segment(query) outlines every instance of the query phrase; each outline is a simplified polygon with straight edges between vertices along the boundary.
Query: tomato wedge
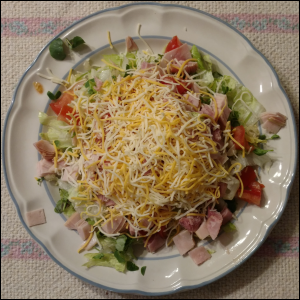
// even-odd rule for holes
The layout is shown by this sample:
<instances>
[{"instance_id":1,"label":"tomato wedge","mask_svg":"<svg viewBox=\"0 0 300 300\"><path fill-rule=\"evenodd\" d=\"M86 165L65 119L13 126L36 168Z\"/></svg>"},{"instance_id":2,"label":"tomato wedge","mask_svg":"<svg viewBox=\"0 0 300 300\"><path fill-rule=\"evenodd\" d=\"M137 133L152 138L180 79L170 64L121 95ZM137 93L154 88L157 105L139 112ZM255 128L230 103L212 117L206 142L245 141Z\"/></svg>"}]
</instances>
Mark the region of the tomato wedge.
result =
<instances>
[{"instance_id":1,"label":"tomato wedge","mask_svg":"<svg viewBox=\"0 0 300 300\"><path fill-rule=\"evenodd\" d=\"M250 146L248 142L245 137L245 129L243 125L235 127L234 135L233 136L236 141L244 147L246 151L248 151L250 150ZM236 142L235 144L235 148L238 150L242 150L242 149ZM255 149L254 148L253 146L251 151Z\"/></svg>"},{"instance_id":2,"label":"tomato wedge","mask_svg":"<svg viewBox=\"0 0 300 300\"><path fill-rule=\"evenodd\" d=\"M73 91L69 91L62 94L60 98L55 102L50 103L50 106L54 112L58 115L57 119L65 122L69 123L71 117L68 115L67 114L72 112L74 110L67 104L69 104L74 100Z\"/></svg>"},{"instance_id":3,"label":"tomato wedge","mask_svg":"<svg viewBox=\"0 0 300 300\"><path fill-rule=\"evenodd\" d=\"M185 94L186 92L187 94L188 89L190 89L192 85L191 83L186 83L179 80L178 81L182 83L182 85L178 85L176 86L177 92L181 95ZM161 83L168 85L167 81L176 83L177 84L179 83L172 77L165 77L163 80L165 81Z\"/></svg>"},{"instance_id":4,"label":"tomato wedge","mask_svg":"<svg viewBox=\"0 0 300 300\"><path fill-rule=\"evenodd\" d=\"M241 199L251 204L256 204L254 205L260 206L261 202L262 192L262 188L265 187L256 181L250 184L248 188L244 189L242 196L240 197L241 190L239 189L237 193L237 196Z\"/></svg>"},{"instance_id":5,"label":"tomato wedge","mask_svg":"<svg viewBox=\"0 0 300 300\"><path fill-rule=\"evenodd\" d=\"M183 45L180 41L177 36L174 36L170 42L168 44L165 50L165 54L166 53L179 47L182 45Z\"/></svg>"},{"instance_id":6,"label":"tomato wedge","mask_svg":"<svg viewBox=\"0 0 300 300\"><path fill-rule=\"evenodd\" d=\"M160 231L158 233L161 237L165 239L166 237L167 239L168 235L166 232L163 232L166 230L166 226L162 226Z\"/></svg>"},{"instance_id":7,"label":"tomato wedge","mask_svg":"<svg viewBox=\"0 0 300 300\"><path fill-rule=\"evenodd\" d=\"M249 187L251 183L255 182L257 177L255 172L253 168L254 167L248 166L242 170L241 174L241 178L245 188Z\"/></svg>"}]
</instances>

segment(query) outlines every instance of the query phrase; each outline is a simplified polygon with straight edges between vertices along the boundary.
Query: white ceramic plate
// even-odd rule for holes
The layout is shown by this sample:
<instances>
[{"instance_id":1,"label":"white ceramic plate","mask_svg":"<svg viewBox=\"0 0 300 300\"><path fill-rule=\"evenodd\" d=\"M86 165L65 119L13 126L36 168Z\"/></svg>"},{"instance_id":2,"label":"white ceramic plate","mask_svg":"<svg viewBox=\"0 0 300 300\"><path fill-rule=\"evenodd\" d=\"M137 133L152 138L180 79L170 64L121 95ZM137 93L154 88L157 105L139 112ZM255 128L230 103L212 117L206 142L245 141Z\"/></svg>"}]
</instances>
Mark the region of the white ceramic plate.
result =
<instances>
[{"instance_id":1,"label":"white ceramic plate","mask_svg":"<svg viewBox=\"0 0 300 300\"><path fill-rule=\"evenodd\" d=\"M165 5L154 3L138 3L101 11L76 22L56 37L64 38L78 35L83 37L91 51L75 55L61 62L54 60L49 54L48 43L21 78L13 96L13 100L5 121L3 141L3 165L8 188L22 222L29 233L45 250L52 259L69 272L79 278L96 286L114 291L150 295L161 295L203 286L220 278L233 270L253 254L264 241L280 217L287 203L289 193L294 176L297 162L297 141L295 120L289 100L273 68L263 55L255 49L245 36L226 23L206 13L186 7L175 5ZM81 265L87 261L76 250L81 242L80 237L63 227L64 220L53 211L54 199L58 201L58 191L47 184L39 188L34 179L38 156L32 144L38 140L38 134L41 129L37 116L39 111L48 111L47 95L38 95L32 85L33 81L41 81L45 91L52 91L57 88L54 84L37 76L37 72L46 73L46 67L50 67L54 74L60 77L66 77L70 68L80 69L83 61L89 56L96 64L101 54L111 53L107 43L107 31L110 31L115 47L121 51L125 50L124 38L129 35L135 38L140 49L144 49L144 45L137 37L137 23L142 23L141 33L155 52L161 53L164 45L175 35L190 45L194 44L203 51L209 54L222 73L232 75L252 91L256 98L270 111L279 111L288 116L287 126L280 132L281 140L272 142L276 149L274 153L280 157L268 174L261 173L262 180L266 187L262 208L243 204L239 207L239 217L236 223L238 231L235 235L223 233L214 243L207 243L207 247L217 251L210 260L198 268L189 258L180 257L176 249L164 249L155 255L146 253L137 261L137 266L148 266L144 277L138 272L119 273L113 269L98 267L88 270ZM47 224L30 228L24 223L26 212L39 208L45 208Z\"/></svg>"}]
</instances>

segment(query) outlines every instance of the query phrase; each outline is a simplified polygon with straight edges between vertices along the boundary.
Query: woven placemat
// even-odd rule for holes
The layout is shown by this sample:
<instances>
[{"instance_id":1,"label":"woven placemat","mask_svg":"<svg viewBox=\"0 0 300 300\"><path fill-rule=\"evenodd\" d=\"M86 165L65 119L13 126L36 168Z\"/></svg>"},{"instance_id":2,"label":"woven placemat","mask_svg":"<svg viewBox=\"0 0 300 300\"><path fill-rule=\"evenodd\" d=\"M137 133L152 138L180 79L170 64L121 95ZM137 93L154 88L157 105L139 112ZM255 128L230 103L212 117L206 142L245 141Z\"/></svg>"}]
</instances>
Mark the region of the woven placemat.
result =
<instances>
[{"instance_id":1,"label":"woven placemat","mask_svg":"<svg viewBox=\"0 0 300 300\"><path fill-rule=\"evenodd\" d=\"M113 293L97 288L78 279L67 272L52 261L37 243L32 240L19 221L15 208L7 190L2 169L1 170L1 298L91 298L127 298L142 299L148 297ZM216 282L202 288L164 297L172 299L185 298L295 298L299 298L299 175L298 170L287 207L281 219L266 242L254 256L232 273ZM102 9L118 6L135 1L82 1L1 1L1 133L2 133L5 117L11 101L13 91L19 79L41 49L52 37L74 21ZM201 2L187 1L171 1L174 3L200 9L219 17L228 22L245 34L258 50L262 52L274 67L292 103L299 128L299 2L287 1L262 2L246 1L205 1ZM156 1L163 3L171 3L167 1Z\"/></svg>"}]
</instances>

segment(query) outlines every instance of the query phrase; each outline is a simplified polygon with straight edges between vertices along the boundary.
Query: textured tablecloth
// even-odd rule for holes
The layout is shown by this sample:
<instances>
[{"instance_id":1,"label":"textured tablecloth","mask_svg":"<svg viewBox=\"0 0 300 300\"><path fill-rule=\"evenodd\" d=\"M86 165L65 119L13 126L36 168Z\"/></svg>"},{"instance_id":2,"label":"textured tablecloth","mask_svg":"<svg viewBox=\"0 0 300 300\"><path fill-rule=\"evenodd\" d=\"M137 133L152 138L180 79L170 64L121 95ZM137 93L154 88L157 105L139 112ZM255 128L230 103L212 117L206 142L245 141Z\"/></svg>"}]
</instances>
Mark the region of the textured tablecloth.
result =
<instances>
[{"instance_id":1,"label":"textured tablecloth","mask_svg":"<svg viewBox=\"0 0 300 300\"><path fill-rule=\"evenodd\" d=\"M207 286L190 291L164 297L172 299L181 298L299 298L299 178L298 172L287 207L281 219L265 243L256 254L240 267L225 277ZM1 168L1 298L148 298L141 296L132 296L108 292L81 281L64 270L51 260L37 243L31 239L19 220L13 203L9 196ZM21 76L45 44L63 29L74 21L97 11L107 8L134 2L130 1L83 2L79 1L1 1L1 133L5 117L10 104L14 88ZM274 67L292 103L299 128L299 3L291 1L264 2L244 1L206 1L202 2L186 1L158 1L165 3L175 3L200 9L225 20L245 34L258 50L264 54Z\"/></svg>"}]
</instances>

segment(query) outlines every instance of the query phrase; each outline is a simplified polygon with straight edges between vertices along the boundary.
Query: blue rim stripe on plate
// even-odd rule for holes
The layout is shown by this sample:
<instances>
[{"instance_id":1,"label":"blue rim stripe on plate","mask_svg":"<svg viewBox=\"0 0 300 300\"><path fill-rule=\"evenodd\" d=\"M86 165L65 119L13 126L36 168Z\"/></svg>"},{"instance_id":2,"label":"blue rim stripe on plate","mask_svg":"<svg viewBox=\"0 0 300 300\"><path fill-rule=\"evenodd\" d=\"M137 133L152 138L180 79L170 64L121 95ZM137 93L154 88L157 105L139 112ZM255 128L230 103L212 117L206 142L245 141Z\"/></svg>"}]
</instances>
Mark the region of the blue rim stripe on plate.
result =
<instances>
[{"instance_id":1,"label":"blue rim stripe on plate","mask_svg":"<svg viewBox=\"0 0 300 300\"><path fill-rule=\"evenodd\" d=\"M5 143L6 129L9 116L15 101L15 99L19 86L27 73L32 67L51 42L69 29L83 21L100 14L110 11L118 10L127 7L149 5L167 7L175 7L190 10L207 16L219 22L233 30L245 40L258 55L262 57L271 70L277 81L279 87L286 99L291 113L293 125L295 129L297 128L292 106L290 101L285 91L280 82L278 75L270 63L262 53L255 48L248 38L235 28L226 22L206 12L193 8L175 4L165 4L150 2L141 2L137 3L133 3L111 8L96 12L77 21L62 31L51 40L40 52L36 58L21 77L14 92L12 102L8 110L3 129L2 148L2 158L4 174L7 187L10 195L15 205L21 222L32 238L41 245L47 254L60 266L73 275L82 280L97 287L116 292L125 293L138 294L148 296L159 296L172 294L178 292L201 287L213 282L225 276L245 262L256 252L266 239L273 228L281 217L285 209L291 189L295 177L298 159L298 145L297 130L294 131L295 149L295 163L291 179L287 189L286 199L277 218L274 221L269 227L261 240L251 252L240 262L222 274L210 280L201 283L201 284L179 287L177 287L171 291L153 293L136 290L123 290L110 288L89 280L75 273L63 265L52 255L41 241L34 236L22 217L18 204L12 193L8 180L5 159Z\"/></svg>"}]
</instances>

